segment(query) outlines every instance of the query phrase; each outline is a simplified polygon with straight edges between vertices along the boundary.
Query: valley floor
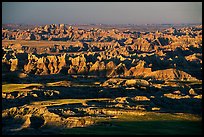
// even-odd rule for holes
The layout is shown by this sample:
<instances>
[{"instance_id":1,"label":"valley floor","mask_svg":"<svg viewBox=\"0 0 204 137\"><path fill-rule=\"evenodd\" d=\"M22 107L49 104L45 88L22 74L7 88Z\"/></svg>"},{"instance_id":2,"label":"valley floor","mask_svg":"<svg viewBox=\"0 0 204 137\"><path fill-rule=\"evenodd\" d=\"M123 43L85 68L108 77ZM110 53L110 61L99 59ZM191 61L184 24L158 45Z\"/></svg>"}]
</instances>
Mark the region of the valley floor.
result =
<instances>
[{"instance_id":1,"label":"valley floor","mask_svg":"<svg viewBox=\"0 0 204 137\"><path fill-rule=\"evenodd\" d=\"M134 85L130 86L124 85L120 83L123 80L127 81L134 80L138 82L140 79L111 78L107 80L106 79L92 78L69 77L65 78L59 75L55 80L41 76L41 81L45 81L43 83L39 83L30 77L31 83L26 83L26 79L24 84L6 83L3 84L2 101L2 130L5 135L12 134L10 135L23 134L27 135L34 134L116 134L120 135L123 134L150 135L155 134L185 134L187 135L202 134L202 107L201 102L202 98L201 91L193 94L186 89L184 85L191 85L198 92L203 83L187 82L177 82L173 87L169 88L168 84L172 85L173 82L165 83L159 85L153 82L151 87L139 86ZM114 84L115 86L109 85L110 81L115 81L121 84ZM178 89L182 93L177 93Z\"/></svg>"}]
</instances>

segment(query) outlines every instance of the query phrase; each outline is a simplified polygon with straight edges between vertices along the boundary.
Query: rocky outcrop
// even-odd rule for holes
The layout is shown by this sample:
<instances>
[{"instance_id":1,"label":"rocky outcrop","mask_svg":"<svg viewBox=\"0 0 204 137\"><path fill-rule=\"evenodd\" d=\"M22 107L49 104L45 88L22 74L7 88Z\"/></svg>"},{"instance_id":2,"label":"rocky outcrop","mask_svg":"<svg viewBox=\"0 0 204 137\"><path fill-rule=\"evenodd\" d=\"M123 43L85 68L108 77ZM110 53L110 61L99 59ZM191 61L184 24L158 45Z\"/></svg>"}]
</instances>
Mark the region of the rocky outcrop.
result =
<instances>
[{"instance_id":1,"label":"rocky outcrop","mask_svg":"<svg viewBox=\"0 0 204 137\"><path fill-rule=\"evenodd\" d=\"M107 70L106 75L109 76L110 76L111 72L112 73L116 66L113 61L111 61L107 63L106 66L106 72Z\"/></svg>"},{"instance_id":2,"label":"rocky outcrop","mask_svg":"<svg viewBox=\"0 0 204 137\"><path fill-rule=\"evenodd\" d=\"M54 43L49 46L41 45L31 46L12 42L6 45L3 44L4 51L2 63L4 63L4 71L7 67L11 71L22 70L21 66L23 66L23 72L39 75L57 74L63 72L63 74L76 75L92 75L104 77L132 77L164 79L200 79L202 60L202 51L201 53L202 45L202 30L198 27L190 27L178 29L172 28L166 30L146 33L138 33L137 37L134 36L135 33L129 30L125 31L117 30L109 30L95 29L85 30L64 25L51 24L49 25L38 27L32 30L22 31L15 31L3 30L3 37L22 39L25 37L26 41L36 40L39 35L40 40L47 40L54 41L58 40L67 41L66 43L60 44ZM15 55L22 54L26 54L28 53L26 61L20 59Z\"/></svg>"},{"instance_id":3,"label":"rocky outcrop","mask_svg":"<svg viewBox=\"0 0 204 137\"><path fill-rule=\"evenodd\" d=\"M28 54L28 64L26 64L24 65L24 69L26 73L31 73L40 75L55 74L59 73L62 69L65 65L66 67L66 62L65 57L66 59L66 54L59 56L54 56L38 57L34 56L36 55Z\"/></svg>"},{"instance_id":4,"label":"rocky outcrop","mask_svg":"<svg viewBox=\"0 0 204 137\"><path fill-rule=\"evenodd\" d=\"M125 72L126 74L127 69L125 65L126 64L121 63L119 64L114 68L116 69L113 69L111 73L110 72L109 77L120 76L124 77Z\"/></svg>"},{"instance_id":5,"label":"rocky outcrop","mask_svg":"<svg viewBox=\"0 0 204 137\"><path fill-rule=\"evenodd\" d=\"M105 69L105 63L103 62L96 61L90 68L89 72L92 74L98 75L103 77L104 75L105 77L105 71L106 67Z\"/></svg>"},{"instance_id":6,"label":"rocky outcrop","mask_svg":"<svg viewBox=\"0 0 204 137\"><path fill-rule=\"evenodd\" d=\"M148 75L148 76L153 77L160 80L182 80L193 81L198 80L194 77L193 77L187 73L183 71L174 69L167 69L165 70L158 70L153 72Z\"/></svg>"},{"instance_id":7,"label":"rocky outcrop","mask_svg":"<svg viewBox=\"0 0 204 137\"><path fill-rule=\"evenodd\" d=\"M15 59L10 59L11 65L10 71L14 71L18 69L17 67L18 65L18 59L17 58Z\"/></svg>"}]
</instances>

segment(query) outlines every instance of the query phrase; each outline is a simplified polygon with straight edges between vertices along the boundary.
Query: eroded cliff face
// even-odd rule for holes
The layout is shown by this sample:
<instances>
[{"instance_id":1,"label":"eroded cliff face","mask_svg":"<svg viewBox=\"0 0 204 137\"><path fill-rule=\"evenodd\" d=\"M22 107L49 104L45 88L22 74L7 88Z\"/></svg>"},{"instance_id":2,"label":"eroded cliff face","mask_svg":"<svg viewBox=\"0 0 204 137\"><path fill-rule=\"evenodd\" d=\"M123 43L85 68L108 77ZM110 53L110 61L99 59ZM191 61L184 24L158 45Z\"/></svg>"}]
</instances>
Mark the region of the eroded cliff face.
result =
<instances>
[{"instance_id":1,"label":"eroded cliff face","mask_svg":"<svg viewBox=\"0 0 204 137\"><path fill-rule=\"evenodd\" d=\"M180 29L171 28L160 32L159 31L147 33L141 33L136 35L136 33L116 30L108 30L96 29L86 30L63 26L53 24L42 27L20 33L21 32L14 32L6 30L2 30L3 39L10 38L18 39L19 36L23 39L24 34L30 36L25 40L37 40L34 35L38 35L46 37L51 41L56 40L68 40L66 44L54 44L50 46L43 46L37 45L33 46L18 44L11 44L3 45L3 53L2 55L3 71L21 71L28 74L30 73L38 75L42 75L57 74L61 73L69 75L93 75L103 77L139 77L161 79L166 79L170 80L175 79L182 80L186 79L190 80L201 79L200 74L201 74L202 58L202 26L189 27ZM24 56L23 61L21 58L22 54ZM87 39L92 39L91 42Z\"/></svg>"}]
</instances>

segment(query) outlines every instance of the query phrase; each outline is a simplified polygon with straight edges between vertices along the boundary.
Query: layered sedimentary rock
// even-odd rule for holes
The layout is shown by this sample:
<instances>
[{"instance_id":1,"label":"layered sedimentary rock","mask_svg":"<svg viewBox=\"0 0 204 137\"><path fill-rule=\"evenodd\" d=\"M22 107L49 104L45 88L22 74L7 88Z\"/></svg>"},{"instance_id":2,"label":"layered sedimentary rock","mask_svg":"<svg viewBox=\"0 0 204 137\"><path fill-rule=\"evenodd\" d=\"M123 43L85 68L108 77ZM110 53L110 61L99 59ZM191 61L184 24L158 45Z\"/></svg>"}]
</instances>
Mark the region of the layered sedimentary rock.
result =
<instances>
[{"instance_id":1,"label":"layered sedimentary rock","mask_svg":"<svg viewBox=\"0 0 204 137\"><path fill-rule=\"evenodd\" d=\"M27 59L28 63L24 65L24 70L26 73L30 73L42 75L52 74L56 74L60 72L65 65L66 67L66 62L65 60L66 54L59 56L52 56L40 57L36 57L36 56L32 54L28 54L28 58Z\"/></svg>"},{"instance_id":2,"label":"layered sedimentary rock","mask_svg":"<svg viewBox=\"0 0 204 137\"><path fill-rule=\"evenodd\" d=\"M38 75L43 75L63 73L70 75L76 74L83 75L92 75L104 77L138 77L162 79L186 79L190 80L201 79L202 53L202 26L188 27L179 29L173 28L167 29L163 31L149 32L148 33L144 32L138 33L130 31L125 31L113 29L114 30L93 29L87 30L71 27L61 24L60 25L52 24L25 31L15 30L16 31L2 29L2 39L24 39L28 41L35 40L39 37L41 41L45 40L56 41L68 41L64 44L54 44L50 46L42 46L38 45L32 46L15 43L16 44L3 44L3 56L2 61L5 69L6 67L11 71L21 71ZM20 54L23 54L25 60L20 60ZM24 66L23 69L19 66Z\"/></svg>"}]
</instances>

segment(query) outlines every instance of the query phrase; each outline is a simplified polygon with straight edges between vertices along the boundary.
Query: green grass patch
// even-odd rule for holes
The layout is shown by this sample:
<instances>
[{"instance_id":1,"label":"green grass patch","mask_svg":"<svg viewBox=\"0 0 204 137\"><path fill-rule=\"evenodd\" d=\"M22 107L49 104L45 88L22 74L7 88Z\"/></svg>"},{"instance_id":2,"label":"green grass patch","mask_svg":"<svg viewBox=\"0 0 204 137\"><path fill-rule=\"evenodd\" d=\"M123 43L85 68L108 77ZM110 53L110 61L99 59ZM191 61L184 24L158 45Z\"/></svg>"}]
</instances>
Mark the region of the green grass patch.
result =
<instances>
[{"instance_id":1,"label":"green grass patch","mask_svg":"<svg viewBox=\"0 0 204 137\"><path fill-rule=\"evenodd\" d=\"M128 116L114 120L106 120L107 125L96 125L88 127L80 128L75 128L63 130L64 131L60 134L76 134L78 135L83 134L104 135L201 135L202 133L202 124L201 120L194 121L188 120L183 120L182 116L186 117L187 115L189 118L193 115L184 114L186 115L179 114L177 115L181 115L181 118L177 117L175 121L174 119L175 117L170 114L164 114L156 115L152 113L150 115L146 115L150 118L149 119L145 119L147 118L143 116Z\"/></svg>"},{"instance_id":2,"label":"green grass patch","mask_svg":"<svg viewBox=\"0 0 204 137\"><path fill-rule=\"evenodd\" d=\"M118 117L120 121L160 121L171 120L175 121L178 120L195 121L201 121L201 117L196 115L183 113L160 113L149 112L145 113L145 115L138 116L126 114L121 115Z\"/></svg>"},{"instance_id":3,"label":"green grass patch","mask_svg":"<svg viewBox=\"0 0 204 137\"><path fill-rule=\"evenodd\" d=\"M97 99L56 99L45 101L40 101L32 102L32 104L38 104L46 106L54 106L68 104L84 103L86 103L86 101L96 101L111 100L107 98L99 98Z\"/></svg>"},{"instance_id":4,"label":"green grass patch","mask_svg":"<svg viewBox=\"0 0 204 137\"><path fill-rule=\"evenodd\" d=\"M61 134L74 134L78 135L82 134L105 135L201 135L202 133L202 124L201 122L187 121L132 121L127 122L123 121L125 122L111 122L112 126L95 126L83 128L76 128L68 129L64 130Z\"/></svg>"},{"instance_id":5,"label":"green grass patch","mask_svg":"<svg viewBox=\"0 0 204 137\"><path fill-rule=\"evenodd\" d=\"M41 84L34 83L32 84L8 84L2 85L2 92L8 92L21 91L26 89L27 88L32 87L30 86L35 86L39 87L40 86L44 86Z\"/></svg>"}]
</instances>

